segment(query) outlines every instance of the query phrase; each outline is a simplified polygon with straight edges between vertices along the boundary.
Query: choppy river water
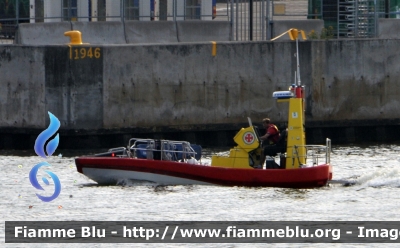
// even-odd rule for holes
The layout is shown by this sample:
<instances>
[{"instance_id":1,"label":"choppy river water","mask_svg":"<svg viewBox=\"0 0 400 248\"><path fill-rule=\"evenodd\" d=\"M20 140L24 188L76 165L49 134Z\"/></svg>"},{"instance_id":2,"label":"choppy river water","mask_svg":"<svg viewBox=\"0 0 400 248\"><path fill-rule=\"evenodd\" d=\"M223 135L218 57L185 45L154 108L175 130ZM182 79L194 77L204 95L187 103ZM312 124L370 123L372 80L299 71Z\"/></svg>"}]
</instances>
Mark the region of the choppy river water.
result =
<instances>
[{"instance_id":1,"label":"choppy river water","mask_svg":"<svg viewBox=\"0 0 400 248\"><path fill-rule=\"evenodd\" d=\"M150 184L138 185L125 181L116 186L97 186L94 182L77 172L74 163L74 154L68 154L68 151L55 151L60 156L53 156L47 160L51 165L50 170L59 176L62 186L62 191L58 198L51 202L45 203L38 199L35 193L41 193L32 186L29 180L29 173L33 166L44 160L31 151L22 152L8 151L0 151L0 184L2 196L0 200L0 246L9 247L28 247L24 244L4 244L4 221L176 221L348 221L400 221L400 145L396 144L333 146L331 160L334 167L334 182L325 187L312 189L253 188L243 187L199 186L158 186ZM138 247L147 246L144 244L121 244L117 245L103 244L82 245L78 244L66 245L36 244L37 247L113 247L117 246ZM206 244L205 247L243 247L243 244ZM176 244L168 246L188 246ZM305 248L311 245L301 245ZM295 248L300 245L292 244ZM88 154L83 150L81 154ZM214 151L205 151L209 154Z\"/></svg>"}]
</instances>

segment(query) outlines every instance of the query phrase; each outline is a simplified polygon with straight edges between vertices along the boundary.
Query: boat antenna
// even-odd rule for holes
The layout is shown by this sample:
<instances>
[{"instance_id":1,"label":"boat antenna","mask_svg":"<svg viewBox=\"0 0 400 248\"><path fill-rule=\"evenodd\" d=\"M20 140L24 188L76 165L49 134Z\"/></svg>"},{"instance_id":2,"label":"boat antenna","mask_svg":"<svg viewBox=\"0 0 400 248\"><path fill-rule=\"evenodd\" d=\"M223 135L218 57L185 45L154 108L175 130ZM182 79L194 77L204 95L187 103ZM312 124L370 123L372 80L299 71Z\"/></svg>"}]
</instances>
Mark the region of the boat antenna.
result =
<instances>
[{"instance_id":1,"label":"boat antenna","mask_svg":"<svg viewBox=\"0 0 400 248\"><path fill-rule=\"evenodd\" d=\"M298 40L297 36L296 39L296 55L295 55L297 59L297 74L296 72L297 76L297 86L301 86L300 71L299 56Z\"/></svg>"},{"instance_id":2,"label":"boat antenna","mask_svg":"<svg viewBox=\"0 0 400 248\"><path fill-rule=\"evenodd\" d=\"M288 34L291 40L296 40L296 52L294 56L296 57L297 65L296 71L295 72L295 76L294 85L297 87L301 87L300 69L299 56L299 52L298 37L299 33L300 33L303 40L307 40L305 33L303 30L299 30L294 28L292 28L287 31L283 33L272 39L270 40L272 41L276 40L282 37L283 35Z\"/></svg>"},{"instance_id":3,"label":"boat antenna","mask_svg":"<svg viewBox=\"0 0 400 248\"><path fill-rule=\"evenodd\" d=\"M297 77L295 80L296 86L301 86L300 72L299 55L298 39L298 35L300 32L303 39L304 40L306 40L306 36L303 30L300 30L292 28L286 32L288 33L291 40L296 40L296 52L295 56L297 61L297 66L295 74Z\"/></svg>"}]
</instances>

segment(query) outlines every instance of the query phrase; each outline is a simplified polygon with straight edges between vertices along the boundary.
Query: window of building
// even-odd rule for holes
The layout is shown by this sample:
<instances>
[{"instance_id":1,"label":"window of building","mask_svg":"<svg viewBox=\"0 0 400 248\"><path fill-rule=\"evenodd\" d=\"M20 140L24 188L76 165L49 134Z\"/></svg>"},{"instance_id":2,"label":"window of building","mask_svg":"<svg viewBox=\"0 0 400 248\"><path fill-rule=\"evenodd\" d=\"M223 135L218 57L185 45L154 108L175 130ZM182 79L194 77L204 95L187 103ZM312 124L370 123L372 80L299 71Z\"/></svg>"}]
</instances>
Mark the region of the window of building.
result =
<instances>
[{"instance_id":1,"label":"window of building","mask_svg":"<svg viewBox=\"0 0 400 248\"><path fill-rule=\"evenodd\" d=\"M124 9L125 19L128 20L139 20L139 0L125 0L124 5Z\"/></svg>"},{"instance_id":2,"label":"window of building","mask_svg":"<svg viewBox=\"0 0 400 248\"><path fill-rule=\"evenodd\" d=\"M98 0L97 5L97 9L98 13L97 17L98 19L96 20L101 21L106 21L106 0Z\"/></svg>"},{"instance_id":3,"label":"window of building","mask_svg":"<svg viewBox=\"0 0 400 248\"><path fill-rule=\"evenodd\" d=\"M201 19L201 0L186 0L185 3L185 19Z\"/></svg>"},{"instance_id":4,"label":"window of building","mask_svg":"<svg viewBox=\"0 0 400 248\"><path fill-rule=\"evenodd\" d=\"M35 22L44 22L44 4L43 0L35 0Z\"/></svg>"},{"instance_id":5,"label":"window of building","mask_svg":"<svg viewBox=\"0 0 400 248\"><path fill-rule=\"evenodd\" d=\"M77 21L77 0L63 0L63 20L66 21Z\"/></svg>"},{"instance_id":6,"label":"window of building","mask_svg":"<svg viewBox=\"0 0 400 248\"><path fill-rule=\"evenodd\" d=\"M167 20L168 16L168 0L158 0L159 4L159 20Z\"/></svg>"}]
</instances>

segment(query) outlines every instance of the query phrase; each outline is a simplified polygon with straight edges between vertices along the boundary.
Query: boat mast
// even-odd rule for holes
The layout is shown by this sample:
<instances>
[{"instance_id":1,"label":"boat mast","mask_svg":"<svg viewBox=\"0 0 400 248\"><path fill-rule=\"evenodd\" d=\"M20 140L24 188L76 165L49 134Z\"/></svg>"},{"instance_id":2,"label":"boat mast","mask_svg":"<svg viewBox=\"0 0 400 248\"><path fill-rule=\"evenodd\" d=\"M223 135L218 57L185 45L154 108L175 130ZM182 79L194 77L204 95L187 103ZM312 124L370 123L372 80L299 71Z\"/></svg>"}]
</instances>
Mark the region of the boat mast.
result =
<instances>
[{"instance_id":1,"label":"boat mast","mask_svg":"<svg viewBox=\"0 0 400 248\"><path fill-rule=\"evenodd\" d=\"M296 40L296 55L295 53L296 60L295 81L288 92L274 92L273 97L277 98L279 102L289 102L288 119L288 126L287 143L285 167L287 169L294 169L302 167L306 162L306 142L304 122L304 86L301 85L300 71L299 54L298 35L300 32L302 37L305 41L306 39L304 31L295 29L291 29L283 34L273 39L274 40L287 33L289 34L291 40Z\"/></svg>"}]
</instances>

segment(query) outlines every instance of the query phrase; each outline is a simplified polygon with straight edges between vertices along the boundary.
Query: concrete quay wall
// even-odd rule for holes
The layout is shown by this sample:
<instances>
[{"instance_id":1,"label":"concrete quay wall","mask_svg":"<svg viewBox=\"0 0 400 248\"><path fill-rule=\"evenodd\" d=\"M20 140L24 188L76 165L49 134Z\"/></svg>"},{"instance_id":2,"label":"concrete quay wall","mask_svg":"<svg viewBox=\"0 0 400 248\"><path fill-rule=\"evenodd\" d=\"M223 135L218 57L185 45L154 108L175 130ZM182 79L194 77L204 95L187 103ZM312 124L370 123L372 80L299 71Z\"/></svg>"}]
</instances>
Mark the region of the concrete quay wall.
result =
<instances>
[{"instance_id":1,"label":"concrete quay wall","mask_svg":"<svg viewBox=\"0 0 400 248\"><path fill-rule=\"evenodd\" d=\"M283 129L287 120L287 104L276 102L271 96L274 91L287 89L294 79L296 46L294 42L287 41L265 42L217 42L217 56L212 56L212 42L195 43L132 45L97 45L69 46L65 45L43 46L0 45L0 148L31 148L38 134L48 127L49 121L47 110L57 116L61 123L60 134L60 148L81 148L118 146L125 145L130 137L147 137L177 139L184 139L207 146L218 146L231 145L233 136L247 121L247 115L261 127L260 120L268 116ZM330 137L334 143L366 141L400 141L399 127L400 89L399 79L400 39L378 39L348 40L299 41L300 55L301 81L306 87L306 115L307 137L309 142L324 142L325 137Z\"/></svg>"}]
</instances>

